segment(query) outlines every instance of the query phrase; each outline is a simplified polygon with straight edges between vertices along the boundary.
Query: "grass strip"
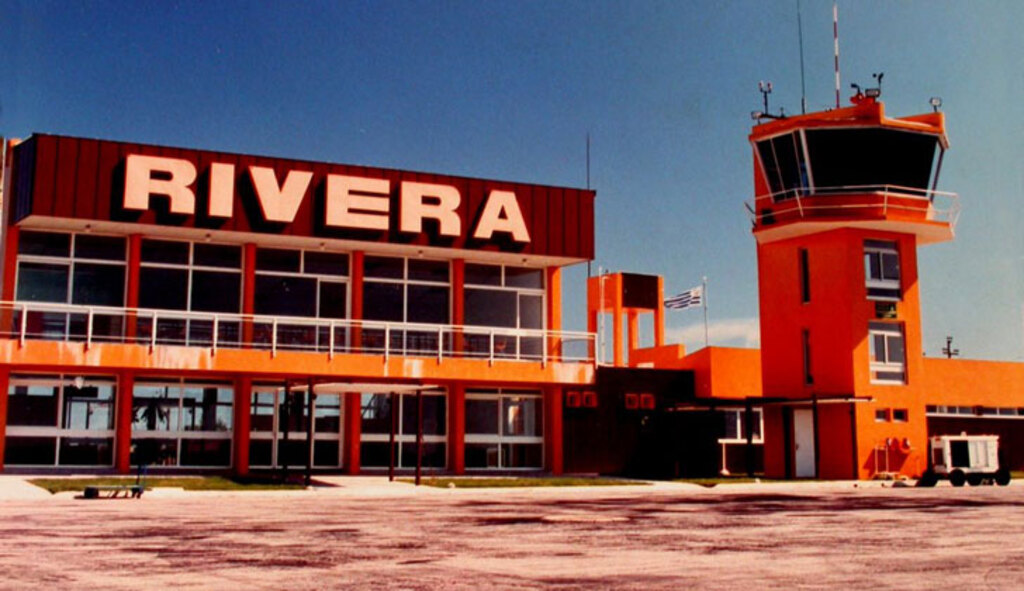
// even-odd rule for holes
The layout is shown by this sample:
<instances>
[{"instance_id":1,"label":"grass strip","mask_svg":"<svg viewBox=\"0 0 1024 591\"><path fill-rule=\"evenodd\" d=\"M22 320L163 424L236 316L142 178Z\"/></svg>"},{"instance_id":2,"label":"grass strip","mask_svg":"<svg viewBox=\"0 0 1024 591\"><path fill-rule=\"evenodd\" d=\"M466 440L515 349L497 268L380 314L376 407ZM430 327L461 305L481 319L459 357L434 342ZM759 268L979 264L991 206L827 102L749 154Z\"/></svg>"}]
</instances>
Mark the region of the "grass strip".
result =
<instances>
[{"instance_id":1,"label":"grass strip","mask_svg":"<svg viewBox=\"0 0 1024 591\"><path fill-rule=\"evenodd\" d=\"M147 490L154 488L180 488L191 491L241 491L264 490L292 490L305 488L300 484L265 482L238 482L219 476L189 477L158 477L147 477L143 480ZM99 477L95 478L43 478L27 480L32 484L48 491L52 494L60 492L82 492L86 486L134 485L136 481L135 477Z\"/></svg>"},{"instance_id":2,"label":"grass strip","mask_svg":"<svg viewBox=\"0 0 1024 591\"><path fill-rule=\"evenodd\" d=\"M431 477L420 480L422 485L440 488L513 488L536 487L604 486L645 485L650 483L641 481L607 478L585 477L459 477L455 478L437 477ZM398 478L400 482L413 483L415 479L409 478Z\"/></svg>"}]
</instances>

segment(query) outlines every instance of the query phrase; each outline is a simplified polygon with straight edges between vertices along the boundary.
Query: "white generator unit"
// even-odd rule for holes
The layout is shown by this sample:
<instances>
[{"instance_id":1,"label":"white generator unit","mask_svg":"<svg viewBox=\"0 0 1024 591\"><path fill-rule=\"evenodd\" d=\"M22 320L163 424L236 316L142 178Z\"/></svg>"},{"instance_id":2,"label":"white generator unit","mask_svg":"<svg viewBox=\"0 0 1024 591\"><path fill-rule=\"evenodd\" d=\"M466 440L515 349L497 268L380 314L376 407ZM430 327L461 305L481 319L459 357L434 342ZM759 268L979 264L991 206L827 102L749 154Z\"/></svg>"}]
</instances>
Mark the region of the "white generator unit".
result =
<instances>
[{"instance_id":1,"label":"white generator unit","mask_svg":"<svg viewBox=\"0 0 1024 591\"><path fill-rule=\"evenodd\" d=\"M973 486L995 483L1004 486L1010 483L1010 471L999 466L999 437L994 435L968 435L964 433L959 435L944 435L934 436L929 439L929 468L919 481L919 486L934 486L938 479L943 478L948 479L953 486L960 487L967 483Z\"/></svg>"}]
</instances>

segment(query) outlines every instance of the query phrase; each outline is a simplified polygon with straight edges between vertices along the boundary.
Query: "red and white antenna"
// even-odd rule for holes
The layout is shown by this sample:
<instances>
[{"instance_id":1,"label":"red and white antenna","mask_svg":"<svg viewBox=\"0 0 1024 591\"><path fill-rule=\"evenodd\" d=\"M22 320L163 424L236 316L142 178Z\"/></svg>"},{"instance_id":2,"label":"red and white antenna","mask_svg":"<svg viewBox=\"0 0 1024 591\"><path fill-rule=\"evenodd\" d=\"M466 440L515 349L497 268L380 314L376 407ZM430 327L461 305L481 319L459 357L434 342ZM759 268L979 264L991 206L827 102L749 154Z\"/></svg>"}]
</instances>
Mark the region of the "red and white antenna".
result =
<instances>
[{"instance_id":1,"label":"red and white antenna","mask_svg":"<svg viewBox=\"0 0 1024 591\"><path fill-rule=\"evenodd\" d=\"M840 79L839 56L838 18L838 7L837 2L833 2L833 21L834 43L834 59L835 79L836 109L840 108Z\"/></svg>"}]
</instances>

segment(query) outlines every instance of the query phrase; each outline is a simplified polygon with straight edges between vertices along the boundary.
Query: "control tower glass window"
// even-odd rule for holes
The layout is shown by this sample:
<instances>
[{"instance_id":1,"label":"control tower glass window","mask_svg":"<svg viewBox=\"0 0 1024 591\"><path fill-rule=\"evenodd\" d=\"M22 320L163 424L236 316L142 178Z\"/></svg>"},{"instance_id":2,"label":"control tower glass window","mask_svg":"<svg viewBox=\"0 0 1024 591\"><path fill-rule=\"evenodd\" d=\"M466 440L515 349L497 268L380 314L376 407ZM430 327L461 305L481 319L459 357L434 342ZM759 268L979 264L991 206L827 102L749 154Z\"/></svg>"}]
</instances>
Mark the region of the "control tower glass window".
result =
<instances>
[{"instance_id":1,"label":"control tower glass window","mask_svg":"<svg viewBox=\"0 0 1024 591\"><path fill-rule=\"evenodd\" d=\"M806 193L810 185L809 169L806 160L806 154L802 134L794 132L773 137L757 142L758 154L774 201L789 199Z\"/></svg>"},{"instance_id":2,"label":"control tower glass window","mask_svg":"<svg viewBox=\"0 0 1024 591\"><path fill-rule=\"evenodd\" d=\"M806 144L815 186L825 193L830 189L861 187L883 187L911 189L913 193L924 193L928 189L937 152L938 136L886 128L865 128L817 129L806 130Z\"/></svg>"},{"instance_id":3,"label":"control tower glass window","mask_svg":"<svg viewBox=\"0 0 1024 591\"><path fill-rule=\"evenodd\" d=\"M867 293L868 299L893 301L901 299L900 275L899 254L896 242L876 240L865 240L865 272Z\"/></svg>"}]
</instances>

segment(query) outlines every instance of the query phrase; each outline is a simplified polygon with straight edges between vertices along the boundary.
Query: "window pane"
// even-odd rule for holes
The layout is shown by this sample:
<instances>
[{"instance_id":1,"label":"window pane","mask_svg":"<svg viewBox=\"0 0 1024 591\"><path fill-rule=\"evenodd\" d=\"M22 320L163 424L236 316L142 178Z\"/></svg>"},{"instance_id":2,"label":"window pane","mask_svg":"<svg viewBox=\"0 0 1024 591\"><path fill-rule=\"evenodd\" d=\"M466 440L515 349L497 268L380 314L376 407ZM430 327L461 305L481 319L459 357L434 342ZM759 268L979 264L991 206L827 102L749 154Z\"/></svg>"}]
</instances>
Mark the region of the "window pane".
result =
<instances>
[{"instance_id":1,"label":"window pane","mask_svg":"<svg viewBox=\"0 0 1024 591\"><path fill-rule=\"evenodd\" d=\"M308 274L328 275L337 276L348 276L348 254L311 251L305 252L305 263L304 272Z\"/></svg>"},{"instance_id":2,"label":"window pane","mask_svg":"<svg viewBox=\"0 0 1024 591\"><path fill-rule=\"evenodd\" d=\"M408 279L415 280L449 283L449 263L446 261L437 261L409 259Z\"/></svg>"},{"instance_id":3,"label":"window pane","mask_svg":"<svg viewBox=\"0 0 1024 591\"><path fill-rule=\"evenodd\" d=\"M467 325L502 327L516 327L517 319L517 294L512 291L504 291L481 289L467 289L465 291L465 321Z\"/></svg>"},{"instance_id":4,"label":"window pane","mask_svg":"<svg viewBox=\"0 0 1024 591\"><path fill-rule=\"evenodd\" d=\"M426 468L444 468L446 464L446 443L424 442L422 446L422 466ZM415 442L406 442L401 444L401 448L400 467L407 468L415 468L417 461L417 451Z\"/></svg>"},{"instance_id":5,"label":"window pane","mask_svg":"<svg viewBox=\"0 0 1024 591\"><path fill-rule=\"evenodd\" d=\"M449 320L449 287L417 285L411 283L408 287L409 306L407 317L408 322L439 324L447 324Z\"/></svg>"},{"instance_id":6,"label":"window pane","mask_svg":"<svg viewBox=\"0 0 1024 591\"><path fill-rule=\"evenodd\" d=\"M404 302L402 284L396 284L378 283L369 281L364 283L364 316L365 320L389 321L402 321Z\"/></svg>"},{"instance_id":7,"label":"window pane","mask_svg":"<svg viewBox=\"0 0 1024 591\"><path fill-rule=\"evenodd\" d=\"M886 340L887 342L887 361L891 363L905 363L905 357L902 335L889 335Z\"/></svg>"},{"instance_id":8,"label":"window pane","mask_svg":"<svg viewBox=\"0 0 1024 591\"><path fill-rule=\"evenodd\" d=\"M403 268L404 260L399 258L368 256L364 258L364 275L367 277L390 278L400 279L404 277Z\"/></svg>"},{"instance_id":9,"label":"window pane","mask_svg":"<svg viewBox=\"0 0 1024 591\"><path fill-rule=\"evenodd\" d=\"M182 439L181 444L181 466L230 466L231 441L227 439L213 439L209 440L199 439Z\"/></svg>"},{"instance_id":10,"label":"window pane","mask_svg":"<svg viewBox=\"0 0 1024 591\"><path fill-rule=\"evenodd\" d=\"M187 270L182 269L176 269L145 267L141 267L139 285L139 308L178 310L187 310L188 276Z\"/></svg>"},{"instance_id":11,"label":"window pane","mask_svg":"<svg viewBox=\"0 0 1024 591\"><path fill-rule=\"evenodd\" d=\"M317 434L336 434L340 432L341 424L341 411L342 405L341 401L342 397L336 394L321 394L316 397L315 418L315 430Z\"/></svg>"},{"instance_id":12,"label":"window pane","mask_svg":"<svg viewBox=\"0 0 1024 591\"><path fill-rule=\"evenodd\" d=\"M75 238L74 254L75 258L99 259L117 261L126 261L126 240L122 237L100 236L78 234Z\"/></svg>"},{"instance_id":13,"label":"window pane","mask_svg":"<svg viewBox=\"0 0 1024 591\"><path fill-rule=\"evenodd\" d=\"M496 398L490 400L480 399L473 399L467 398L465 404L465 432L468 434L478 434L495 435L499 434L498 413L498 399Z\"/></svg>"},{"instance_id":14,"label":"window pane","mask_svg":"<svg viewBox=\"0 0 1024 591\"><path fill-rule=\"evenodd\" d=\"M724 438L729 439L736 439L741 437L739 430L739 411L723 411L725 429Z\"/></svg>"},{"instance_id":15,"label":"window pane","mask_svg":"<svg viewBox=\"0 0 1024 591\"><path fill-rule=\"evenodd\" d=\"M110 384L88 384L79 389L71 385L66 385L64 389L64 397L63 428L81 430L110 430L114 428L114 386Z\"/></svg>"},{"instance_id":16,"label":"window pane","mask_svg":"<svg viewBox=\"0 0 1024 591\"><path fill-rule=\"evenodd\" d=\"M239 246L196 243L194 246L194 256L193 265L200 266L219 267L237 269L241 268L241 249Z\"/></svg>"},{"instance_id":17,"label":"window pane","mask_svg":"<svg viewBox=\"0 0 1024 591\"><path fill-rule=\"evenodd\" d=\"M473 264L465 264L465 283L468 285L486 285L501 286L501 266Z\"/></svg>"},{"instance_id":18,"label":"window pane","mask_svg":"<svg viewBox=\"0 0 1024 591\"><path fill-rule=\"evenodd\" d=\"M542 465L542 445L538 443L534 444L515 444L502 444L502 468L540 468Z\"/></svg>"},{"instance_id":19,"label":"window pane","mask_svg":"<svg viewBox=\"0 0 1024 591\"><path fill-rule=\"evenodd\" d=\"M13 426L36 426L57 427L58 407L57 403L59 390L59 386L29 385L16 385L12 384L9 389L7 424Z\"/></svg>"},{"instance_id":20,"label":"window pane","mask_svg":"<svg viewBox=\"0 0 1024 591\"><path fill-rule=\"evenodd\" d=\"M543 289L543 271L538 269L511 267L505 267L505 285L511 287L517 287Z\"/></svg>"},{"instance_id":21,"label":"window pane","mask_svg":"<svg viewBox=\"0 0 1024 591\"><path fill-rule=\"evenodd\" d=\"M212 386L187 386L183 389L182 400L182 424L178 429L186 431L231 431L231 389Z\"/></svg>"},{"instance_id":22,"label":"window pane","mask_svg":"<svg viewBox=\"0 0 1024 591\"><path fill-rule=\"evenodd\" d=\"M467 443L465 446L465 464L466 468L500 468L499 460L500 448L498 443L484 444L475 444Z\"/></svg>"},{"instance_id":23,"label":"window pane","mask_svg":"<svg viewBox=\"0 0 1024 591\"><path fill-rule=\"evenodd\" d=\"M539 296L521 294L519 297L520 307L520 323L519 328L536 329L543 329L543 297Z\"/></svg>"},{"instance_id":24,"label":"window pane","mask_svg":"<svg viewBox=\"0 0 1024 591\"><path fill-rule=\"evenodd\" d=\"M899 271L899 261L897 253L884 253L881 255L882 263L882 275L884 279L897 280L900 278Z\"/></svg>"},{"instance_id":25,"label":"window pane","mask_svg":"<svg viewBox=\"0 0 1024 591\"><path fill-rule=\"evenodd\" d=\"M304 277L256 275L255 280L255 313L262 315L275 315L309 317L316 317L316 280Z\"/></svg>"},{"instance_id":26,"label":"window pane","mask_svg":"<svg viewBox=\"0 0 1024 591\"><path fill-rule=\"evenodd\" d=\"M250 430L253 432L269 432L273 431L274 427L275 393L269 392L253 392L251 400Z\"/></svg>"},{"instance_id":27,"label":"window pane","mask_svg":"<svg viewBox=\"0 0 1024 591\"><path fill-rule=\"evenodd\" d=\"M258 248L256 255L255 269L259 271L267 271L300 272L300 258L301 252L297 250L291 250Z\"/></svg>"},{"instance_id":28,"label":"window pane","mask_svg":"<svg viewBox=\"0 0 1024 591\"><path fill-rule=\"evenodd\" d=\"M189 243L187 242L154 240L144 239L141 245L141 258L142 262L146 262L187 265L189 261Z\"/></svg>"},{"instance_id":29,"label":"window pane","mask_svg":"<svg viewBox=\"0 0 1024 591\"><path fill-rule=\"evenodd\" d=\"M133 431L163 431L176 430L178 426L178 404L179 388L175 386L152 386L141 384L136 384L133 391Z\"/></svg>"},{"instance_id":30,"label":"window pane","mask_svg":"<svg viewBox=\"0 0 1024 591\"><path fill-rule=\"evenodd\" d=\"M192 295L191 310L196 311L231 313L238 313L240 306L240 274L208 271L193 271L192 284Z\"/></svg>"},{"instance_id":31,"label":"window pane","mask_svg":"<svg viewBox=\"0 0 1024 591\"><path fill-rule=\"evenodd\" d=\"M541 424L539 398L502 398L503 416L503 435L530 436L541 436L540 428Z\"/></svg>"},{"instance_id":32,"label":"window pane","mask_svg":"<svg viewBox=\"0 0 1024 591\"><path fill-rule=\"evenodd\" d=\"M361 428L363 433L369 433L386 434L390 433L391 425L391 406L389 394L362 394L361 399Z\"/></svg>"},{"instance_id":33,"label":"window pane","mask_svg":"<svg viewBox=\"0 0 1024 591\"><path fill-rule=\"evenodd\" d=\"M5 465L51 465L55 463L56 437L29 437L7 436L4 454Z\"/></svg>"},{"instance_id":34,"label":"window pane","mask_svg":"<svg viewBox=\"0 0 1024 591\"><path fill-rule=\"evenodd\" d=\"M146 464L160 466L172 466L177 465L177 455L178 441L174 439L133 439L131 457L130 461L132 465Z\"/></svg>"},{"instance_id":35,"label":"window pane","mask_svg":"<svg viewBox=\"0 0 1024 591\"><path fill-rule=\"evenodd\" d=\"M70 235L61 233L21 231L18 238L18 253L21 254L41 256L70 257Z\"/></svg>"},{"instance_id":36,"label":"window pane","mask_svg":"<svg viewBox=\"0 0 1024 591\"><path fill-rule=\"evenodd\" d=\"M72 303L76 304L120 307L124 304L125 267L121 265L94 264L88 263L77 263L74 265Z\"/></svg>"},{"instance_id":37,"label":"window pane","mask_svg":"<svg viewBox=\"0 0 1024 591\"><path fill-rule=\"evenodd\" d=\"M422 395L423 409L423 435L446 435L446 426L445 397L434 395ZM417 397L413 393L403 396L402 423L401 434L414 436L417 432Z\"/></svg>"},{"instance_id":38,"label":"window pane","mask_svg":"<svg viewBox=\"0 0 1024 591\"><path fill-rule=\"evenodd\" d=\"M63 303L67 303L68 281L68 266L23 262L18 264L18 273L16 299L20 301L29 301Z\"/></svg>"},{"instance_id":39,"label":"window pane","mask_svg":"<svg viewBox=\"0 0 1024 591\"><path fill-rule=\"evenodd\" d=\"M62 437L60 443L60 465L91 466L110 466L113 461L113 440L109 438L72 438Z\"/></svg>"},{"instance_id":40,"label":"window pane","mask_svg":"<svg viewBox=\"0 0 1024 591\"><path fill-rule=\"evenodd\" d=\"M324 318L345 318L347 314L347 284L324 281L321 281L320 285L319 304L319 317Z\"/></svg>"},{"instance_id":41,"label":"window pane","mask_svg":"<svg viewBox=\"0 0 1024 591\"><path fill-rule=\"evenodd\" d=\"M868 278L871 279L881 279L881 274L879 258L879 254L874 252L865 253L865 266Z\"/></svg>"}]
</instances>

